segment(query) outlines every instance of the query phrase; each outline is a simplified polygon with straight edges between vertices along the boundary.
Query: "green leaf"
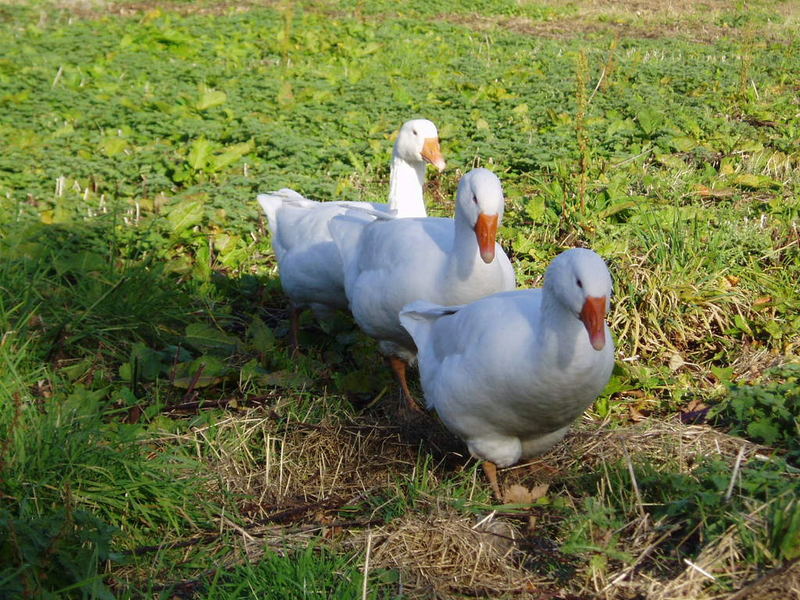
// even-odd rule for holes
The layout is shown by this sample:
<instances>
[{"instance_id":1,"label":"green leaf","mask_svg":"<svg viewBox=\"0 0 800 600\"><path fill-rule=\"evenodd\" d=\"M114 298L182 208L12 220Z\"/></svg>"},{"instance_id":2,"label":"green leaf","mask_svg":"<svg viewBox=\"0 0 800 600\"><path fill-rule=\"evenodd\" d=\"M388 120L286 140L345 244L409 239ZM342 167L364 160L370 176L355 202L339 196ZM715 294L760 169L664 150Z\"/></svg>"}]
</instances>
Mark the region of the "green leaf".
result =
<instances>
[{"instance_id":1,"label":"green leaf","mask_svg":"<svg viewBox=\"0 0 800 600\"><path fill-rule=\"evenodd\" d=\"M256 351L263 353L268 353L274 348L275 342L275 338L271 329L256 315L247 330L247 335Z\"/></svg>"},{"instance_id":2,"label":"green leaf","mask_svg":"<svg viewBox=\"0 0 800 600\"><path fill-rule=\"evenodd\" d=\"M195 108L199 111L203 111L213 107L219 106L225 103L227 99L227 95L224 91L211 89L212 88L204 88L200 98L195 105Z\"/></svg>"},{"instance_id":3,"label":"green leaf","mask_svg":"<svg viewBox=\"0 0 800 600\"><path fill-rule=\"evenodd\" d=\"M128 142L123 138L116 136L104 138L100 143L100 147L107 156L114 156L124 151L128 146Z\"/></svg>"},{"instance_id":4,"label":"green leaf","mask_svg":"<svg viewBox=\"0 0 800 600\"><path fill-rule=\"evenodd\" d=\"M746 320L742 315L737 313L734 317L734 323L737 328L741 331L748 334L748 335L752 335L752 331L749 324Z\"/></svg>"},{"instance_id":5,"label":"green leaf","mask_svg":"<svg viewBox=\"0 0 800 600\"><path fill-rule=\"evenodd\" d=\"M173 233L179 233L198 224L202 221L204 214L204 201L195 199L180 201L170 206L167 216L167 220Z\"/></svg>"},{"instance_id":6,"label":"green leaf","mask_svg":"<svg viewBox=\"0 0 800 600\"><path fill-rule=\"evenodd\" d=\"M634 208L637 206L637 202L629 199L616 202L606 208L598 213L598 217L604 219L626 210Z\"/></svg>"},{"instance_id":7,"label":"green leaf","mask_svg":"<svg viewBox=\"0 0 800 600\"><path fill-rule=\"evenodd\" d=\"M767 176L747 173L731 176L729 180L731 184L744 188L757 190L762 189L779 189L783 186L781 183Z\"/></svg>"},{"instance_id":8,"label":"green leaf","mask_svg":"<svg viewBox=\"0 0 800 600\"><path fill-rule=\"evenodd\" d=\"M206 138L198 138L193 143L187 158L187 161L191 168L195 170L202 170L208 165L212 151L212 144Z\"/></svg>"},{"instance_id":9,"label":"green leaf","mask_svg":"<svg viewBox=\"0 0 800 600\"><path fill-rule=\"evenodd\" d=\"M527 215L535 222L540 222L544 216L545 210L545 201L543 196L532 196L526 204L525 209Z\"/></svg>"},{"instance_id":10,"label":"green leaf","mask_svg":"<svg viewBox=\"0 0 800 600\"><path fill-rule=\"evenodd\" d=\"M212 274L212 265L211 250L207 244L201 244L196 250L194 263L191 270L193 276L197 281L206 282L210 281Z\"/></svg>"},{"instance_id":11,"label":"green leaf","mask_svg":"<svg viewBox=\"0 0 800 600\"><path fill-rule=\"evenodd\" d=\"M687 136L674 136L669 139L669 145L678 152L690 152L698 145L696 140Z\"/></svg>"},{"instance_id":12,"label":"green leaf","mask_svg":"<svg viewBox=\"0 0 800 600\"><path fill-rule=\"evenodd\" d=\"M664 166L674 169L679 170L685 170L687 166L683 159L673 154L669 154L655 153L654 157L658 162Z\"/></svg>"},{"instance_id":13,"label":"green leaf","mask_svg":"<svg viewBox=\"0 0 800 600\"><path fill-rule=\"evenodd\" d=\"M720 383L726 384L730 382L733 374L733 367L723 367L711 366L710 369L714 376L718 379Z\"/></svg>"},{"instance_id":14,"label":"green leaf","mask_svg":"<svg viewBox=\"0 0 800 600\"><path fill-rule=\"evenodd\" d=\"M213 157L210 162L211 170L213 172L219 171L233 163L254 150L255 146L254 139L249 141L233 145L225 148L223 152Z\"/></svg>"},{"instance_id":15,"label":"green leaf","mask_svg":"<svg viewBox=\"0 0 800 600\"><path fill-rule=\"evenodd\" d=\"M747 431L749 436L770 445L779 440L781 436L778 427L770 421L766 419L761 419L750 423L747 427Z\"/></svg>"},{"instance_id":16,"label":"green leaf","mask_svg":"<svg viewBox=\"0 0 800 600\"><path fill-rule=\"evenodd\" d=\"M223 378L230 370L221 359L211 355L204 355L188 363L181 363L175 367L175 375L172 380L172 385L182 389L187 389L191 386L198 388L207 387L221 382Z\"/></svg>"},{"instance_id":17,"label":"green leaf","mask_svg":"<svg viewBox=\"0 0 800 600\"><path fill-rule=\"evenodd\" d=\"M662 127L664 120L662 114L651 108L643 108L637 113L638 122L644 133L650 136Z\"/></svg>"},{"instance_id":18,"label":"green leaf","mask_svg":"<svg viewBox=\"0 0 800 600\"><path fill-rule=\"evenodd\" d=\"M135 374L137 378L144 380L149 381L155 380L161 372L164 367L161 353L151 349L141 343L135 343L132 349L129 361L120 366L119 372L122 379L126 381L133 381Z\"/></svg>"},{"instance_id":19,"label":"green leaf","mask_svg":"<svg viewBox=\"0 0 800 600\"><path fill-rule=\"evenodd\" d=\"M205 323L194 323L187 326L185 332L186 340L189 345L202 351L209 350L213 350L230 353L234 352L241 343L237 337L227 334Z\"/></svg>"},{"instance_id":20,"label":"green leaf","mask_svg":"<svg viewBox=\"0 0 800 600\"><path fill-rule=\"evenodd\" d=\"M257 376L256 381L261 385L268 386L272 386L284 388L301 388L313 385L313 381L309 378L299 373L287 370L279 370Z\"/></svg>"}]
</instances>

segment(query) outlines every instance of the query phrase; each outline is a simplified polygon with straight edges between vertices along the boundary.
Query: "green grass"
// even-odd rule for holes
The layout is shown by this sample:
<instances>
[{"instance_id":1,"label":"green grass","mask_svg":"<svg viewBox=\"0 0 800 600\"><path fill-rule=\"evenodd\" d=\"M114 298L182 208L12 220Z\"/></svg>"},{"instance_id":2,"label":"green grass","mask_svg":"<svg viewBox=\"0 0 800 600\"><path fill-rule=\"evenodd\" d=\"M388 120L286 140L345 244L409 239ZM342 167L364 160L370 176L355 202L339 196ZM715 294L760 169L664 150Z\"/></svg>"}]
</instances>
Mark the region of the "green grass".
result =
<instances>
[{"instance_id":1,"label":"green grass","mask_svg":"<svg viewBox=\"0 0 800 600\"><path fill-rule=\"evenodd\" d=\"M268 555L257 564L240 567L221 577L212 578L203 594L205 598L216 599L239 597L255 597L279 600L285 598L297 599L328 598L345 600L361 597L363 581L362 565L355 563L350 557L317 551L310 546L304 550L285 556L277 554ZM377 598L375 588L367 598Z\"/></svg>"},{"instance_id":2,"label":"green grass","mask_svg":"<svg viewBox=\"0 0 800 600\"><path fill-rule=\"evenodd\" d=\"M792 2L685 6L681 15L547 2L301 2L264 6L158 2L131 14L114 2L81 6L33 1L0 6L0 437L0 596L77 597L359 597L367 531L375 532L375 563L368 580L368 597L428 597L464 594L514 595L539 576L553 595L594 594L625 572L632 586L683 580L686 559L713 569L713 554L730 543L737 562L706 589L722 593L798 555L796 372L800 265L797 224L800 213L797 16ZM286 186L317 198L382 199L386 194L393 131L414 115L436 121L449 167L427 187L430 213L449 216L459 174L480 163L500 175L508 201L501 236L523 286L538 285L548 262L565 247L588 244L608 259L616 282L612 326L619 351L614 378L578 434L551 456L554 472L536 464L503 474L508 484L551 486L532 506L494 507L479 468L441 427L397 416L394 384L374 349L346 317L325 324L303 321L301 357L288 354L285 304L255 193ZM470 526L493 510L516 528L516 552L505 556ZM713 403L713 430L674 425L676 413L701 413ZM628 461L619 448L632 436L644 449ZM646 416L651 435L630 423Z\"/></svg>"}]
</instances>

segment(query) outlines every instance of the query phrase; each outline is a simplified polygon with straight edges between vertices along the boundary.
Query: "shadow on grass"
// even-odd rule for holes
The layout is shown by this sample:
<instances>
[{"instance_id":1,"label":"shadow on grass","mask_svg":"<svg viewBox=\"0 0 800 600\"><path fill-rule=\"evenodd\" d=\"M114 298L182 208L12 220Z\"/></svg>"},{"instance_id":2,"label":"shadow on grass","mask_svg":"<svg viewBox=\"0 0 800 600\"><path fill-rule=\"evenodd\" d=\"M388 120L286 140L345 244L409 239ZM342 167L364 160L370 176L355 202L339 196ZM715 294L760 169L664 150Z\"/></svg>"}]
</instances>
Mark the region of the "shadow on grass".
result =
<instances>
[{"instance_id":1,"label":"shadow on grass","mask_svg":"<svg viewBox=\"0 0 800 600\"><path fill-rule=\"evenodd\" d=\"M6 226L0 230L0 553L0 596L48 597L69 590L101 598L112 597L102 575L105 568L123 559L111 543L127 546L162 540L167 534L208 529L223 499L202 495L212 479L192 453L157 441L155 422L168 407L216 386L230 395L237 386L235 372L249 360L254 378L266 363L280 363L282 358L269 356L272 322L280 319L280 309L265 303L277 289L273 282L248 275L236 279L217 274L199 283L169 272L167 260L145 238L120 240L113 224L100 222L92 224ZM253 323L259 324L260 343L254 340Z\"/></svg>"},{"instance_id":2,"label":"shadow on grass","mask_svg":"<svg viewBox=\"0 0 800 600\"><path fill-rule=\"evenodd\" d=\"M182 437L253 406L276 427L289 429L345 415L373 435L391 437L403 456L399 466L426 455L440 478L463 471L470 461L461 443L432 416L409 414L400 401L396 384L372 342L360 333L348 316L320 324L306 316L301 333L302 355L292 358L288 351L287 304L276 279L248 274L234 276L213 268L177 271L162 248L150 243L145 232L125 230L126 239L108 222L0 228L0 324L4 333L0 345L0 529L0 594L43 596L70 589L101 598L128 588L112 586L106 572L115 573L135 559L135 550L218 530L219 514L244 506L248 498L227 496L213 471ZM393 476L406 477L400 469Z\"/></svg>"}]
</instances>

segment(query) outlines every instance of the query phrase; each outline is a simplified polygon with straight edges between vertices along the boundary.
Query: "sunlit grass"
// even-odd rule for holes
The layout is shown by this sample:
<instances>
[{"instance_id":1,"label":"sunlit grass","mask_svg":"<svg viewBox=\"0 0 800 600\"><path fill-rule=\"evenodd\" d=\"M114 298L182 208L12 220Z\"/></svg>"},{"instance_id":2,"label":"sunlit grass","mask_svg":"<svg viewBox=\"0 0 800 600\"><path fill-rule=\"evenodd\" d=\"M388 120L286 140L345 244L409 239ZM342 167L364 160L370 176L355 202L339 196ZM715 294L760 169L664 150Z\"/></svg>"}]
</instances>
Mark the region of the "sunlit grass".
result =
<instances>
[{"instance_id":1,"label":"sunlit grass","mask_svg":"<svg viewBox=\"0 0 800 600\"><path fill-rule=\"evenodd\" d=\"M628 581L634 594L719 593L798 555L797 473L791 463L796 412L763 417L796 383L770 381L769 367L797 361L800 188L796 90L797 50L791 6L780 4L651 7L642 14L590 2L369 2L223 6L216 3L152 3L129 15L128 5L33 2L0 7L0 135L6 142L0 165L0 596L71 597L359 597L365 561L372 561L366 597L446 597L453 594L617 594ZM288 185L316 198L385 199L393 131L412 115L431 118L438 124L449 169L428 179L429 213L447 217L459 175L477 164L491 168L502 178L508 204L501 235L523 286L537 286L549 261L566 246L589 245L607 258L616 283L611 324L620 358L611 385L574 434L543 460L503 472L500 479L537 497L535 502L496 506L480 471L461 444L430 419L415 420L399 410L394 382L370 342L344 317L321 324L303 320L300 357L287 348L287 309L254 193ZM704 414L709 404L728 398L715 429L681 424L675 414ZM755 415L746 427L731 420L736 410ZM714 571L714 584L683 561ZM748 397L729 386L753 386Z\"/></svg>"}]
</instances>

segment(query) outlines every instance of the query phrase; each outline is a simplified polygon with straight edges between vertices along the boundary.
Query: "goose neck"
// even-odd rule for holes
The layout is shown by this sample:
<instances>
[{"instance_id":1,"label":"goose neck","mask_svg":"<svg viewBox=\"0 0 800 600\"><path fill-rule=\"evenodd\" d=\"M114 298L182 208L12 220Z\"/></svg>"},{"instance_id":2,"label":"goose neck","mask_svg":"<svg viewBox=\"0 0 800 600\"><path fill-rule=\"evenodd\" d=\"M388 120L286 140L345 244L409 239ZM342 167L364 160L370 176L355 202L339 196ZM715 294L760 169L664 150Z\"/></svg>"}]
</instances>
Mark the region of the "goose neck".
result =
<instances>
[{"instance_id":1,"label":"goose neck","mask_svg":"<svg viewBox=\"0 0 800 600\"><path fill-rule=\"evenodd\" d=\"M425 163L410 164L395 153L392 160L390 176L389 208L396 211L396 216L403 218L427 216L423 198L423 189L425 178Z\"/></svg>"},{"instance_id":2,"label":"goose neck","mask_svg":"<svg viewBox=\"0 0 800 600\"><path fill-rule=\"evenodd\" d=\"M581 352L580 348L589 344L584 325L579 316L575 313L559 299L553 291L545 287L543 291L542 300L534 343L543 353L541 358L546 362L553 361L560 366L572 364L576 352ZM581 336L586 337L586 344L580 344Z\"/></svg>"},{"instance_id":3,"label":"goose neck","mask_svg":"<svg viewBox=\"0 0 800 600\"><path fill-rule=\"evenodd\" d=\"M459 279L464 279L473 276L475 270L489 267L481 259L476 234L474 228L469 222L468 218L457 210L454 221L454 228L453 247L449 257L451 264Z\"/></svg>"}]
</instances>

